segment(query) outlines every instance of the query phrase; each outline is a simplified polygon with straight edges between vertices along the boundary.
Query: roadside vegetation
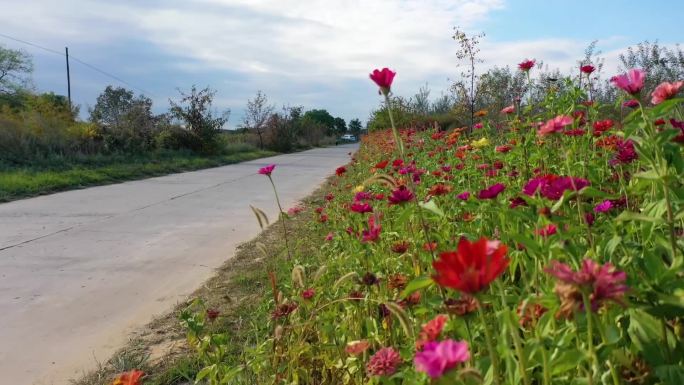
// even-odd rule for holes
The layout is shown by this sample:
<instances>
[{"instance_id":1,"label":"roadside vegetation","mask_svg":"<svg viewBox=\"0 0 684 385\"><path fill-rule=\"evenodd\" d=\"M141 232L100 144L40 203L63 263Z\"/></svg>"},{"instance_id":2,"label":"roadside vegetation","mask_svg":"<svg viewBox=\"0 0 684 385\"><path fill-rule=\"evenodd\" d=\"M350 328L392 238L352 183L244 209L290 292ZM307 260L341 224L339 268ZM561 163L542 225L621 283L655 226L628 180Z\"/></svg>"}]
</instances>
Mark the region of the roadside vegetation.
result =
<instances>
[{"instance_id":1,"label":"roadside vegetation","mask_svg":"<svg viewBox=\"0 0 684 385\"><path fill-rule=\"evenodd\" d=\"M71 105L66 96L49 93L36 93L31 84L32 60L25 52L0 47L0 202L57 191L221 165L282 153L297 151L317 146L336 144L340 136L348 132L358 135L362 128L359 120L347 122L323 109L304 110L302 106L290 106L277 110L261 90L246 105L243 121L233 130L226 130L230 116L230 110L219 111L214 106L215 92L209 88L199 89L194 86L188 91L179 90L178 97L172 99L166 112L155 114L151 98L121 87L106 86L83 120L79 106Z\"/></svg>"}]
</instances>

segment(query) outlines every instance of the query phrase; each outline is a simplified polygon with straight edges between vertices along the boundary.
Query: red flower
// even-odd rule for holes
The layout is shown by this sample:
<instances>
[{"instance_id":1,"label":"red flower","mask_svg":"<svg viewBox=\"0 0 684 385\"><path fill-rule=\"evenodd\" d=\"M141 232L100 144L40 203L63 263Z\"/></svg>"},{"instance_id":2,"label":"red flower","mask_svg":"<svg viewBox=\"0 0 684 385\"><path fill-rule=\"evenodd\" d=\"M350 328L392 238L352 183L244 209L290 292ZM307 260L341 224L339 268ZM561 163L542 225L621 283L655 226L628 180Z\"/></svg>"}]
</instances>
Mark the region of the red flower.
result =
<instances>
[{"instance_id":1,"label":"red flower","mask_svg":"<svg viewBox=\"0 0 684 385\"><path fill-rule=\"evenodd\" d=\"M580 67L580 71L585 74L589 75L595 71L595 67L591 65L584 65Z\"/></svg>"},{"instance_id":2,"label":"red flower","mask_svg":"<svg viewBox=\"0 0 684 385\"><path fill-rule=\"evenodd\" d=\"M143 383L140 379L144 376L144 372L137 370L130 370L132 371L122 373L113 381L112 385L140 385Z\"/></svg>"},{"instance_id":3,"label":"red flower","mask_svg":"<svg viewBox=\"0 0 684 385\"><path fill-rule=\"evenodd\" d=\"M381 92L384 94L388 94L390 91L392 83L396 73L387 68L383 68L382 70L375 69L370 75L370 79L374 81L380 88Z\"/></svg>"},{"instance_id":4,"label":"red flower","mask_svg":"<svg viewBox=\"0 0 684 385\"><path fill-rule=\"evenodd\" d=\"M336 168L336 175L339 176L343 175L346 171L346 168L343 166Z\"/></svg>"},{"instance_id":5,"label":"red flower","mask_svg":"<svg viewBox=\"0 0 684 385\"><path fill-rule=\"evenodd\" d=\"M206 310L206 317L211 321L213 321L219 316L220 312L220 311L216 309L211 308Z\"/></svg>"},{"instance_id":6,"label":"red flower","mask_svg":"<svg viewBox=\"0 0 684 385\"><path fill-rule=\"evenodd\" d=\"M360 202L355 202L350 205L350 210L357 213L364 213L373 212L373 208L368 203Z\"/></svg>"},{"instance_id":7,"label":"red flower","mask_svg":"<svg viewBox=\"0 0 684 385\"><path fill-rule=\"evenodd\" d=\"M464 238L460 240L456 251L442 252L438 259L432 263L437 273L433 278L439 285L471 294L479 292L485 288L505 270L510 261L506 256L507 248L498 241L490 241L483 237L475 242L471 242Z\"/></svg>"},{"instance_id":8,"label":"red flower","mask_svg":"<svg viewBox=\"0 0 684 385\"><path fill-rule=\"evenodd\" d=\"M519 69L525 72L527 72L534 67L535 63L535 60L531 60L527 59L522 62L518 64Z\"/></svg>"},{"instance_id":9,"label":"red flower","mask_svg":"<svg viewBox=\"0 0 684 385\"><path fill-rule=\"evenodd\" d=\"M417 350L422 350L422 347L428 342L435 341L440 335L448 319L448 317L444 315L440 314L422 326L422 329L418 336L418 338L415 345Z\"/></svg>"},{"instance_id":10,"label":"red flower","mask_svg":"<svg viewBox=\"0 0 684 385\"><path fill-rule=\"evenodd\" d=\"M383 160L375 165L375 168L378 169L383 169L388 166L389 161L387 160Z\"/></svg>"},{"instance_id":11,"label":"red flower","mask_svg":"<svg viewBox=\"0 0 684 385\"><path fill-rule=\"evenodd\" d=\"M381 225L379 223L379 219L374 216L370 216L368 220L368 224L369 228L362 231L362 242L365 243L370 242L374 242L378 240L382 229Z\"/></svg>"},{"instance_id":12,"label":"red flower","mask_svg":"<svg viewBox=\"0 0 684 385\"><path fill-rule=\"evenodd\" d=\"M480 191L478 195L479 200L480 199L495 199L503 190L504 192L505 187L506 186L501 183L497 183L487 188Z\"/></svg>"},{"instance_id":13,"label":"red flower","mask_svg":"<svg viewBox=\"0 0 684 385\"><path fill-rule=\"evenodd\" d=\"M556 234L557 232L557 226L553 224L550 224L540 229L536 229L535 232L538 235L545 237Z\"/></svg>"},{"instance_id":14,"label":"red flower","mask_svg":"<svg viewBox=\"0 0 684 385\"><path fill-rule=\"evenodd\" d=\"M370 359L366 367L367 375L374 376L388 376L394 374L396 371L398 366L402 363L402 359L398 352L390 347L385 347L376 352Z\"/></svg>"},{"instance_id":15,"label":"red flower","mask_svg":"<svg viewBox=\"0 0 684 385\"><path fill-rule=\"evenodd\" d=\"M258 172L259 174L264 175L270 176L276 166L275 164L271 164L269 165L268 165L259 169Z\"/></svg>"},{"instance_id":16,"label":"red flower","mask_svg":"<svg viewBox=\"0 0 684 385\"><path fill-rule=\"evenodd\" d=\"M301 297L306 300L308 300L314 297L315 293L315 290L312 288L308 288L310 289L303 290L301 294Z\"/></svg>"},{"instance_id":17,"label":"red flower","mask_svg":"<svg viewBox=\"0 0 684 385\"><path fill-rule=\"evenodd\" d=\"M439 183L432 186L429 191L429 195L434 196L438 196L445 195L452 191L452 187L441 183Z\"/></svg>"},{"instance_id":18,"label":"red flower","mask_svg":"<svg viewBox=\"0 0 684 385\"><path fill-rule=\"evenodd\" d=\"M410 201L414 198L414 194L408 189L402 185L397 189L392 191L390 196L388 198L391 204L399 204Z\"/></svg>"},{"instance_id":19,"label":"red flower","mask_svg":"<svg viewBox=\"0 0 684 385\"><path fill-rule=\"evenodd\" d=\"M495 149L495 151L501 153L505 153L511 150L513 148L509 145L500 145L502 146L497 146Z\"/></svg>"}]
</instances>

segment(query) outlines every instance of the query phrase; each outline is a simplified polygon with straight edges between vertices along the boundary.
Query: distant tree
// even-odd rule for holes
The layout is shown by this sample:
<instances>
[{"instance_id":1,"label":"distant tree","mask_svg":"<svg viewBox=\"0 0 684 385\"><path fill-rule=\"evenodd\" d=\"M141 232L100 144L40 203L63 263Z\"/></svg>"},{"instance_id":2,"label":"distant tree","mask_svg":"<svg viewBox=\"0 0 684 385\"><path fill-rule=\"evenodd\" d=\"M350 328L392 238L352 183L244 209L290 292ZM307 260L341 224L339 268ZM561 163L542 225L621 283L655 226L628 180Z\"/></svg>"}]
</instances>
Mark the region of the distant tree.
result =
<instances>
[{"instance_id":1,"label":"distant tree","mask_svg":"<svg viewBox=\"0 0 684 385\"><path fill-rule=\"evenodd\" d=\"M358 138L362 129L362 124L360 120L358 119L351 119L349 123L348 128L351 134L355 135Z\"/></svg>"},{"instance_id":2,"label":"distant tree","mask_svg":"<svg viewBox=\"0 0 684 385\"><path fill-rule=\"evenodd\" d=\"M178 103L169 100L171 105L170 114L176 119L182 122L187 130L194 134L199 140L199 151L206 153L214 153L218 151L218 134L228 120L230 114L230 110L226 110L217 117L212 109L212 105L215 92L208 87L198 91L194 84L189 94L179 91L182 97Z\"/></svg>"},{"instance_id":3,"label":"distant tree","mask_svg":"<svg viewBox=\"0 0 684 385\"><path fill-rule=\"evenodd\" d=\"M245 110L245 114L243 118L243 124L244 128L254 131L259 137L260 148L264 149L264 141L263 137L266 129L266 123L273 112L274 106L268 104L267 96L261 91L257 91L256 96L252 99L247 101L247 105Z\"/></svg>"},{"instance_id":4,"label":"distant tree","mask_svg":"<svg viewBox=\"0 0 684 385\"><path fill-rule=\"evenodd\" d=\"M25 87L28 83L33 69L33 65L31 56L23 51L5 48L0 45L0 94L11 94Z\"/></svg>"},{"instance_id":5,"label":"distant tree","mask_svg":"<svg viewBox=\"0 0 684 385\"><path fill-rule=\"evenodd\" d=\"M347 126L345 120L342 118L338 117L334 118L334 130L336 135L340 135L344 134L347 130Z\"/></svg>"},{"instance_id":6,"label":"distant tree","mask_svg":"<svg viewBox=\"0 0 684 385\"><path fill-rule=\"evenodd\" d=\"M124 121L127 114L137 106L145 110L150 110L152 105L152 100L141 95L136 99L133 91L120 87L114 87L109 84L105 89L97 98L95 106L90 111L90 121L107 128L120 126Z\"/></svg>"},{"instance_id":7,"label":"distant tree","mask_svg":"<svg viewBox=\"0 0 684 385\"><path fill-rule=\"evenodd\" d=\"M684 79L684 53L678 44L672 49L661 45L656 41L652 43L648 41L638 43L636 47L629 47L626 52L619 55L620 63L620 71L624 72L632 68L640 68L646 71L647 75L645 79L644 91L643 96L647 95L659 84L665 81L671 82Z\"/></svg>"},{"instance_id":8,"label":"distant tree","mask_svg":"<svg viewBox=\"0 0 684 385\"><path fill-rule=\"evenodd\" d=\"M323 109L314 109L304 113L304 117L310 119L319 123L323 125L326 129L326 134L331 136L335 134L335 119L327 110Z\"/></svg>"},{"instance_id":9,"label":"distant tree","mask_svg":"<svg viewBox=\"0 0 684 385\"><path fill-rule=\"evenodd\" d=\"M456 28L453 37L458 43L460 47L456 54L458 60L466 60L469 65L468 69L462 73L462 77L467 79L467 83L460 86L468 91L465 94L467 103L470 109L470 124L468 132L472 130L475 114L475 107L477 96L477 91L475 87L477 78L476 69L476 64L483 61L476 56L480 51L478 47L480 39L485 36L484 33L469 36L464 32Z\"/></svg>"},{"instance_id":10,"label":"distant tree","mask_svg":"<svg viewBox=\"0 0 684 385\"><path fill-rule=\"evenodd\" d=\"M429 101L430 90L427 84L423 85L425 86L421 86L418 92L412 99L412 106L415 112L421 114L426 115L430 113L430 99Z\"/></svg>"}]
</instances>

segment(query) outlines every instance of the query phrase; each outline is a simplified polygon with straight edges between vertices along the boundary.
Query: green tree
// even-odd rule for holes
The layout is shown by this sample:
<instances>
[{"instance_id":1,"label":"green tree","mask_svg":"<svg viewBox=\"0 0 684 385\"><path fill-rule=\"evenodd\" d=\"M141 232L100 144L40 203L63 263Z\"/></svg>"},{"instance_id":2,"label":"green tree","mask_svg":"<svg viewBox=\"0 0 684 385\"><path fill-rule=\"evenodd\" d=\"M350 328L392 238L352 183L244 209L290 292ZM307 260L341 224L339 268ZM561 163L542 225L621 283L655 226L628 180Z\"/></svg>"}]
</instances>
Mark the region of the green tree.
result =
<instances>
[{"instance_id":1,"label":"green tree","mask_svg":"<svg viewBox=\"0 0 684 385\"><path fill-rule=\"evenodd\" d=\"M23 51L5 48L0 45L0 94L12 94L26 87L29 82L31 74L33 70L33 65L31 56Z\"/></svg>"},{"instance_id":2,"label":"green tree","mask_svg":"<svg viewBox=\"0 0 684 385\"><path fill-rule=\"evenodd\" d=\"M342 118L338 117L334 118L334 130L336 135L340 135L344 134L347 130L347 126L345 120Z\"/></svg>"},{"instance_id":3,"label":"green tree","mask_svg":"<svg viewBox=\"0 0 684 385\"><path fill-rule=\"evenodd\" d=\"M327 110L323 109L314 109L304 113L304 117L321 124L326 128L326 134L330 136L335 134L335 119Z\"/></svg>"},{"instance_id":4,"label":"green tree","mask_svg":"<svg viewBox=\"0 0 684 385\"><path fill-rule=\"evenodd\" d=\"M183 98L177 103L169 99L171 106L170 113L173 117L181 122L198 140L198 146L194 150L206 153L216 153L219 149L218 135L220 131L227 122L230 114L230 110L226 110L217 116L215 111L212 109L212 105L215 92L208 87L198 91L194 84L189 94L179 90L179 92Z\"/></svg>"},{"instance_id":5,"label":"green tree","mask_svg":"<svg viewBox=\"0 0 684 385\"><path fill-rule=\"evenodd\" d=\"M243 127L254 132L258 135L259 139L260 148L264 149L264 141L263 137L265 133L266 124L274 109L274 106L269 104L267 97L262 91L258 91L254 99L248 100L243 119Z\"/></svg>"},{"instance_id":6,"label":"green tree","mask_svg":"<svg viewBox=\"0 0 684 385\"><path fill-rule=\"evenodd\" d=\"M358 138L362 129L362 124L360 120L358 119L351 119L349 123L348 128L351 134L355 135Z\"/></svg>"}]
</instances>

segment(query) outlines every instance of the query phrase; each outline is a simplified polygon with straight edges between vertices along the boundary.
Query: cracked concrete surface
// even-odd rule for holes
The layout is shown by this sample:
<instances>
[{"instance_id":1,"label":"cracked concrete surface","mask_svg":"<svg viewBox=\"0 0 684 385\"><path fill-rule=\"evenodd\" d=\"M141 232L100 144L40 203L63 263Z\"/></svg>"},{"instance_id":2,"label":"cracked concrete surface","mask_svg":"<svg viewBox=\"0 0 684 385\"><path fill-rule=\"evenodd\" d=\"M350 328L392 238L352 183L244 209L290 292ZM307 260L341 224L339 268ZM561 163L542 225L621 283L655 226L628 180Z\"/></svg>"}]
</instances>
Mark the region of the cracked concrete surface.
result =
<instances>
[{"instance_id":1,"label":"cracked concrete surface","mask_svg":"<svg viewBox=\"0 0 684 385\"><path fill-rule=\"evenodd\" d=\"M356 150L357 145L346 145L262 159L228 166L55 194L0 205L0 369L3 384L67 384L68 380L96 367L96 361L104 361L125 342L128 334L183 299L212 274L213 270L233 255L235 246L258 235L259 227L248 205L259 207L271 218L277 218L277 210L270 185L264 176L256 174L258 168L270 163L278 164L273 176L285 208L289 207L309 193L339 166L349 161L348 153Z\"/></svg>"}]
</instances>

